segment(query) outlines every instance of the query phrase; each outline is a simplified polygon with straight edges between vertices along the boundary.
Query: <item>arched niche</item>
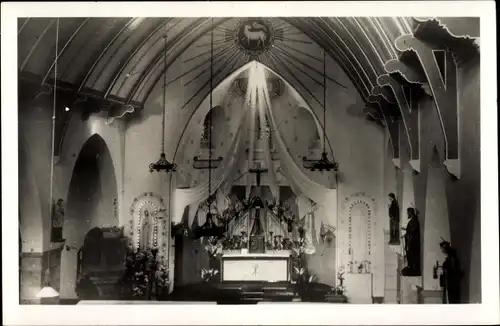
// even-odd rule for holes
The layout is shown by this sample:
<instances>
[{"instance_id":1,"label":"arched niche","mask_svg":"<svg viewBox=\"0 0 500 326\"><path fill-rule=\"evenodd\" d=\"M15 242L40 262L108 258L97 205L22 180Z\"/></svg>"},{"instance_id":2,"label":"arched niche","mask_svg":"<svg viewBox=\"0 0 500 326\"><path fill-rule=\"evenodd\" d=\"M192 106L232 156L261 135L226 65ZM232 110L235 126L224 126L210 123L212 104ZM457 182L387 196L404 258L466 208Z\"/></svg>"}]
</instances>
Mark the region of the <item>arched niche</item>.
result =
<instances>
[{"instance_id":1,"label":"arched niche","mask_svg":"<svg viewBox=\"0 0 500 326\"><path fill-rule=\"evenodd\" d=\"M348 218L347 223L347 254L346 261L342 262L349 273L371 273L372 256L373 246L372 231L374 220L373 220L375 209L375 202L374 198L369 198L366 194L362 193L355 193L350 196L345 198L343 205L343 209L347 214Z\"/></svg>"},{"instance_id":2,"label":"arched niche","mask_svg":"<svg viewBox=\"0 0 500 326\"><path fill-rule=\"evenodd\" d=\"M225 116L224 108L220 106L214 106L206 115L202 127L200 143L200 149L212 149L219 148L224 145L220 143L224 138L226 129ZM209 131L211 134L211 144L209 141L210 136Z\"/></svg>"},{"instance_id":3,"label":"arched niche","mask_svg":"<svg viewBox=\"0 0 500 326\"><path fill-rule=\"evenodd\" d=\"M67 202L63 228L63 238L66 239L67 250L63 250L61 260L61 298L77 298L75 290L78 282L76 278L77 270L77 253L82 246L87 232L94 227L105 227L118 226L119 222L115 207L118 194L114 166L108 146L100 135L94 133L84 144L79 154L73 169L67 197Z\"/></svg>"},{"instance_id":4,"label":"arched niche","mask_svg":"<svg viewBox=\"0 0 500 326\"><path fill-rule=\"evenodd\" d=\"M442 160L440 157L436 147L434 146L431 153L427 171L425 210L425 219L423 237L423 285L425 290L439 290L440 288L438 280L433 278L432 273L432 268L438 260L441 265L445 258L444 254L441 251L439 244L443 239L450 242L450 229L446 190L449 175L445 167L441 164Z\"/></svg>"},{"instance_id":5,"label":"arched niche","mask_svg":"<svg viewBox=\"0 0 500 326\"><path fill-rule=\"evenodd\" d=\"M165 256L168 244L170 227L167 226L166 212L163 199L159 195L152 193L144 193L134 199L130 211L131 218L129 222L130 226L129 231L132 247L136 249L157 248L161 249L159 257L167 258Z\"/></svg>"}]
</instances>

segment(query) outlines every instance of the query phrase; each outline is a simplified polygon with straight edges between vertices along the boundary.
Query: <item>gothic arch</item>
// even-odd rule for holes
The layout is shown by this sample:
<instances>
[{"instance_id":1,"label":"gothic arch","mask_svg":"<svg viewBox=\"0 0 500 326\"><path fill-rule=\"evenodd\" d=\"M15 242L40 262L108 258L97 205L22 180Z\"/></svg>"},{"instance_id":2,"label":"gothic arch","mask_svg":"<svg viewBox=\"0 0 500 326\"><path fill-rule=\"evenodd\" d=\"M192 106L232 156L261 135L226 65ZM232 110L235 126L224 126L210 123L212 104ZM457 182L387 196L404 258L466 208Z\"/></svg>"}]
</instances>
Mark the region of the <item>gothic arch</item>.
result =
<instances>
[{"instance_id":1,"label":"gothic arch","mask_svg":"<svg viewBox=\"0 0 500 326\"><path fill-rule=\"evenodd\" d=\"M343 205L343 210L347 213L348 221L348 242L347 261L341 263L348 268L349 273L354 273L361 272L357 269L361 263L363 266L362 273L370 272L370 270L373 258L372 252L373 248L373 215L376 210L375 203L375 199L368 197L365 193L361 192L359 193L355 193L350 196L345 198ZM353 236L353 230L357 229L359 231L363 230L363 234L359 233L360 239L356 240ZM360 253L355 251L356 248L363 251ZM358 242L362 240L361 246Z\"/></svg>"},{"instance_id":2,"label":"gothic arch","mask_svg":"<svg viewBox=\"0 0 500 326\"><path fill-rule=\"evenodd\" d=\"M203 121L200 148L209 148L214 149L220 146L214 138L220 137L224 137L226 129L225 112L223 107L217 105L212 108L205 116ZM208 136L209 128L211 129L212 137L212 142L213 143L209 144ZM217 124L217 129L213 128Z\"/></svg>"},{"instance_id":3,"label":"gothic arch","mask_svg":"<svg viewBox=\"0 0 500 326\"><path fill-rule=\"evenodd\" d=\"M87 121L82 121L79 114L72 114L66 130L67 130L62 141L58 166L63 171L62 175L56 177L61 178L57 180L59 193L56 195L63 198L67 202L67 196L74 168L78 158L84 147L94 137L100 137L108 150L110 155L116 178L115 182L118 189L122 190L123 186L122 182L123 168L120 140L121 129L118 124L112 126L107 124L107 113L98 113L90 116ZM120 207L121 198L118 198L118 207Z\"/></svg>"},{"instance_id":4,"label":"gothic arch","mask_svg":"<svg viewBox=\"0 0 500 326\"><path fill-rule=\"evenodd\" d=\"M114 166L110 151L104 139L98 134L94 134L85 141L75 162L72 171L66 197L66 212L63 227L63 237L71 250L62 252L61 263L61 298L76 298L75 290L77 285L76 273L77 261L77 253L83 244L87 231L95 227L110 227L119 225L119 219L115 207L118 196L118 190Z\"/></svg>"}]
</instances>

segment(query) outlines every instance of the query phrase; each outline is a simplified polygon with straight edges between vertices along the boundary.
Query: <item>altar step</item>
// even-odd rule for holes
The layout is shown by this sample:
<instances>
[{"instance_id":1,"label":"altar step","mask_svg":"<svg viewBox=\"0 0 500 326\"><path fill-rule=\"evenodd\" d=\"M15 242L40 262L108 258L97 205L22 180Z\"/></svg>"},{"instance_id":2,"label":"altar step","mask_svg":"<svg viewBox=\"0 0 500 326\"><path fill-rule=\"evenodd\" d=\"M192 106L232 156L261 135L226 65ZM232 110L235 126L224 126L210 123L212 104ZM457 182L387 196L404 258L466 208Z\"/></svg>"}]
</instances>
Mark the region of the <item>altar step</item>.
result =
<instances>
[{"instance_id":1,"label":"altar step","mask_svg":"<svg viewBox=\"0 0 500 326\"><path fill-rule=\"evenodd\" d=\"M293 293L289 291L285 288L279 290L274 288L272 289L267 289L260 291L252 290L254 291L243 290L241 293L241 297L243 301L259 302L266 301L290 301L293 297Z\"/></svg>"},{"instance_id":2,"label":"altar step","mask_svg":"<svg viewBox=\"0 0 500 326\"><path fill-rule=\"evenodd\" d=\"M242 300L247 301L264 301L264 297L265 295L263 291L242 291Z\"/></svg>"}]
</instances>

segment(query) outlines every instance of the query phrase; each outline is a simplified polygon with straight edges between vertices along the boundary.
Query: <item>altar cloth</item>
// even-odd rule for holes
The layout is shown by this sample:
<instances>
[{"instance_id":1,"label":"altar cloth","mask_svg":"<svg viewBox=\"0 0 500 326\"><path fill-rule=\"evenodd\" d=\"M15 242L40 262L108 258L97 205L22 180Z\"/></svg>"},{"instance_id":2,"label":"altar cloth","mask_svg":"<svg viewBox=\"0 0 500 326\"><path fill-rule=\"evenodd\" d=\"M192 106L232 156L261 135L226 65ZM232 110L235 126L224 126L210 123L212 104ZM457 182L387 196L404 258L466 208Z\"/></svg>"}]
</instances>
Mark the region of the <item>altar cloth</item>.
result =
<instances>
[{"instance_id":1,"label":"altar cloth","mask_svg":"<svg viewBox=\"0 0 500 326\"><path fill-rule=\"evenodd\" d=\"M221 273L223 282L246 282L250 281L273 282L281 282L290 280L290 253L286 251L282 252L252 253L244 254L235 252L223 254L221 261Z\"/></svg>"},{"instance_id":2,"label":"altar cloth","mask_svg":"<svg viewBox=\"0 0 500 326\"><path fill-rule=\"evenodd\" d=\"M248 259L254 257L257 259L272 258L282 257L283 258L287 258L290 256L290 252L286 251L276 251L278 252L257 253L248 253L228 252L222 255L223 259L225 257L236 258L238 257Z\"/></svg>"}]
</instances>

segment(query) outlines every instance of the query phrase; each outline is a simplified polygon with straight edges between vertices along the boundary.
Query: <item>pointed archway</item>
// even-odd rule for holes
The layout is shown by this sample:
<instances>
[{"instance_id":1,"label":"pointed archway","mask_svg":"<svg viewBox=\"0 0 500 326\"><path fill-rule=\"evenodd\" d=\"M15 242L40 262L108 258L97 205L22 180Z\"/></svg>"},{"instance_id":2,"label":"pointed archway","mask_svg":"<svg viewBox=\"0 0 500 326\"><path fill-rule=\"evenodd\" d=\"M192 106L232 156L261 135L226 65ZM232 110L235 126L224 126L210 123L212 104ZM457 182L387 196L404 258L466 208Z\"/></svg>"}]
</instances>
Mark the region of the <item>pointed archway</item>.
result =
<instances>
[{"instance_id":1,"label":"pointed archway","mask_svg":"<svg viewBox=\"0 0 500 326\"><path fill-rule=\"evenodd\" d=\"M95 134L86 141L81 150L73 170L67 198L67 204L63 232L63 236L66 240L67 250L63 251L61 259L61 298L77 299L76 287L78 282L77 277L77 261L78 251L81 247L88 231L95 227L104 227L117 226L119 222L114 205L117 195L117 185L114 167L108 146L100 135Z\"/></svg>"}]
</instances>

